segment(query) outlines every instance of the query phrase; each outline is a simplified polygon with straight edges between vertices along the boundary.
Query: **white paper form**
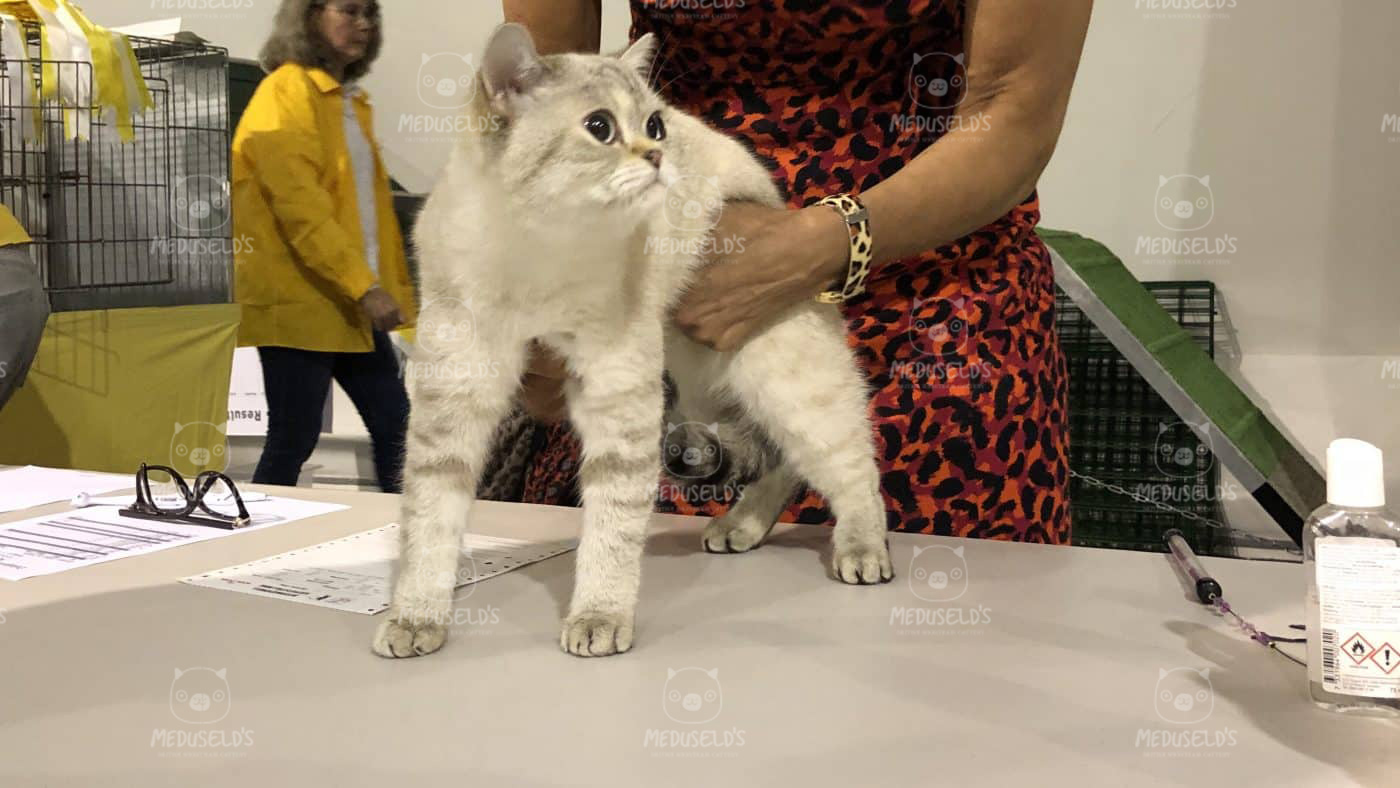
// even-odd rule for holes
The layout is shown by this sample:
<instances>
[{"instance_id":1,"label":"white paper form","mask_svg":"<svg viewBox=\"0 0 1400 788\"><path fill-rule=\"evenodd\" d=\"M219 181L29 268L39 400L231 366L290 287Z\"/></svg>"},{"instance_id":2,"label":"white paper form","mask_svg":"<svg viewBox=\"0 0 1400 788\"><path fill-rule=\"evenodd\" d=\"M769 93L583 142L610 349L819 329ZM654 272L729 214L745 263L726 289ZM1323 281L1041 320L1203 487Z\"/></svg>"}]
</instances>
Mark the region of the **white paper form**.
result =
<instances>
[{"instance_id":1,"label":"white paper form","mask_svg":"<svg viewBox=\"0 0 1400 788\"><path fill-rule=\"evenodd\" d=\"M236 530L120 516L117 506L94 506L0 525L0 579L15 580L54 573L277 525L350 508L344 505L265 496L262 500L245 502L253 524Z\"/></svg>"},{"instance_id":2,"label":"white paper form","mask_svg":"<svg viewBox=\"0 0 1400 788\"><path fill-rule=\"evenodd\" d=\"M390 525L313 546L183 579L187 584L220 589L370 615L385 611L390 605L392 579L399 550L399 525ZM576 549L577 540L534 542L472 534L465 535L454 585L458 588Z\"/></svg>"},{"instance_id":3,"label":"white paper form","mask_svg":"<svg viewBox=\"0 0 1400 788\"><path fill-rule=\"evenodd\" d=\"M33 466L27 466L0 471L0 513L20 510L56 502L69 500L79 493L100 494L122 489L135 488L135 476Z\"/></svg>"}]
</instances>

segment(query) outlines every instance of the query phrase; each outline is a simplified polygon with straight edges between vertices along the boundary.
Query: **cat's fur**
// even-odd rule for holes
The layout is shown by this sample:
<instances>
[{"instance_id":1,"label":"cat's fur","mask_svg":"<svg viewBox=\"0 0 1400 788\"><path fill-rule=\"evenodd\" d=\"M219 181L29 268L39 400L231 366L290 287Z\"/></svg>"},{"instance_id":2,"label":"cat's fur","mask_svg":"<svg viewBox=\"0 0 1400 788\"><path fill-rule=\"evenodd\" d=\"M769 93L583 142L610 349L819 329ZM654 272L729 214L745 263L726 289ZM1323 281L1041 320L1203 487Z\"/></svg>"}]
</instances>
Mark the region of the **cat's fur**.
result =
<instances>
[{"instance_id":1,"label":"cat's fur","mask_svg":"<svg viewBox=\"0 0 1400 788\"><path fill-rule=\"evenodd\" d=\"M415 235L422 268L423 321L474 326L475 335L430 355L418 350L407 368L412 402L402 505L402 555L391 609L372 643L381 656L415 656L438 650L445 640L460 540L494 428L513 403L531 340L538 338L565 358L574 378L566 388L570 420L584 447L580 477L584 516L573 597L560 637L562 648L577 655L606 655L630 649L646 527L657 493L663 420L663 365L672 372L681 419L707 424L726 414L743 413L745 423L725 430L730 437L758 433L781 452L782 463L749 487L730 513L707 526L703 543L711 551L738 552L758 546L803 478L828 498L835 516L833 572L846 583L878 583L892 578L866 395L836 308L814 302L797 307L732 353L718 354L681 336L666 318L699 261L695 254L647 254L647 238L668 238L688 251L707 237L709 222L669 222L664 217L664 200L675 195L717 207L728 199L783 205L767 172L736 142L666 104L647 86L654 42L649 35L618 57L575 55L539 56L524 28L506 24L489 41L471 111L476 120L422 211ZM584 129L583 119L601 108L615 115L618 140L605 145ZM647 135L647 119L659 111L667 130L660 142ZM753 449L727 446L746 467L755 465ZM661 150L659 165L643 157ZM718 195L688 191L720 188Z\"/></svg>"}]
</instances>

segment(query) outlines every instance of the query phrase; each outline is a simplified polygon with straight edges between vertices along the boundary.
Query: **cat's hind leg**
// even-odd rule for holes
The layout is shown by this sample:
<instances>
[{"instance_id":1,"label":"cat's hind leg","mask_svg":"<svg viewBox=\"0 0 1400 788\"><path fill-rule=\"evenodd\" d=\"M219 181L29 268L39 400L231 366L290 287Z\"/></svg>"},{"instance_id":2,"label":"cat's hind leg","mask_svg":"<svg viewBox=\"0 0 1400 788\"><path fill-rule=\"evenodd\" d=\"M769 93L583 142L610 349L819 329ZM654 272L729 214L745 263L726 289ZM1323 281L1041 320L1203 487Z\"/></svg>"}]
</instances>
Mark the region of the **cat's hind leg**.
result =
<instances>
[{"instance_id":1,"label":"cat's hind leg","mask_svg":"<svg viewBox=\"0 0 1400 788\"><path fill-rule=\"evenodd\" d=\"M580 482L584 523L576 558L576 579L569 610L561 628L560 645L566 651L577 656L602 656L625 652L631 648L647 524L655 507L660 471L660 435L664 401L662 357L659 337L653 341L639 340L610 347L580 345L569 350L573 368L581 372L581 379L567 388L570 419L582 443Z\"/></svg>"},{"instance_id":2,"label":"cat's hind leg","mask_svg":"<svg viewBox=\"0 0 1400 788\"><path fill-rule=\"evenodd\" d=\"M705 551L713 553L742 553L758 547L770 531L780 515L792 499L799 481L784 462L780 464L743 489L738 500L724 515L712 519L704 530L702 541Z\"/></svg>"},{"instance_id":3,"label":"cat's hind leg","mask_svg":"<svg viewBox=\"0 0 1400 788\"><path fill-rule=\"evenodd\" d=\"M844 328L835 314L824 314L815 306L797 310L735 351L725 371L725 383L781 452L790 469L826 498L837 521L833 533L832 571L840 581L851 584L876 584L894 578L886 540L886 520L864 382L845 343Z\"/></svg>"},{"instance_id":4,"label":"cat's hind leg","mask_svg":"<svg viewBox=\"0 0 1400 788\"><path fill-rule=\"evenodd\" d=\"M510 407L521 374L524 346L483 348L479 337L476 351L410 360L407 369L412 405L407 436L401 514L401 553L391 607L371 643L375 653L385 657L413 657L435 652L445 643L457 577L461 540L493 434Z\"/></svg>"}]
</instances>

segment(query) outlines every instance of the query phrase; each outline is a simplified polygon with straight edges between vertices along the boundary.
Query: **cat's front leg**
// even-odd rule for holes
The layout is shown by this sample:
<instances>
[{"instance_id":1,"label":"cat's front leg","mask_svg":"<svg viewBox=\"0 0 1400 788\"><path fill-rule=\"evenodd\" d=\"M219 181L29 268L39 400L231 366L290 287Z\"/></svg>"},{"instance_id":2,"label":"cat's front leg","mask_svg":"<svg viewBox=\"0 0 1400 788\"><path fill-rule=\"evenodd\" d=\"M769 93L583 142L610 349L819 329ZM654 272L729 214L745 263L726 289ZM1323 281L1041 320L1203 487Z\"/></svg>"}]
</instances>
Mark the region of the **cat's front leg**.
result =
<instances>
[{"instance_id":1,"label":"cat's front leg","mask_svg":"<svg viewBox=\"0 0 1400 788\"><path fill-rule=\"evenodd\" d=\"M585 521L576 560L576 580L569 611L561 629L560 644L565 651L580 656L605 656L631 649L646 529L654 506L660 470L660 426L664 402L660 341L597 349L575 348L573 368L582 371L582 379L568 390L570 419L582 442L583 458L579 477Z\"/></svg>"},{"instance_id":2,"label":"cat's front leg","mask_svg":"<svg viewBox=\"0 0 1400 788\"><path fill-rule=\"evenodd\" d=\"M456 582L462 537L493 433L510 406L519 378L523 349L480 350L469 360L461 354L412 360L408 366L412 407L407 436L401 511L401 553L392 604L372 643L374 652L385 657L413 657L435 652L445 643Z\"/></svg>"}]
</instances>

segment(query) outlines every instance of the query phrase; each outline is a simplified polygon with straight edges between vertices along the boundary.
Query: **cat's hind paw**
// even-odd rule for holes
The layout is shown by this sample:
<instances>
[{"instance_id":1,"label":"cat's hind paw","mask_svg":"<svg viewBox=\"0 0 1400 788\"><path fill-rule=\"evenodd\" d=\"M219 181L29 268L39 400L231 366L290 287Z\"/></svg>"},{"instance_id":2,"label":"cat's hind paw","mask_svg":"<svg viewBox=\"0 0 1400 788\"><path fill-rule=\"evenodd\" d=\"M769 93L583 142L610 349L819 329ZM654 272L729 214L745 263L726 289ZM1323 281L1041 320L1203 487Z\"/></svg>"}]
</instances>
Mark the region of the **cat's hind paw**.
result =
<instances>
[{"instance_id":1,"label":"cat's hind paw","mask_svg":"<svg viewBox=\"0 0 1400 788\"><path fill-rule=\"evenodd\" d=\"M712 553L740 553L749 551L759 546L772 528L774 523L770 521L765 522L756 517L732 511L727 514L710 520L704 530L702 541L705 551Z\"/></svg>"},{"instance_id":2,"label":"cat's hind paw","mask_svg":"<svg viewBox=\"0 0 1400 788\"><path fill-rule=\"evenodd\" d=\"M845 583L855 585L869 585L889 582L894 576L887 544L882 541L874 544L854 544L836 547L833 552L833 570L836 578Z\"/></svg>"},{"instance_id":3,"label":"cat's hind paw","mask_svg":"<svg viewBox=\"0 0 1400 788\"><path fill-rule=\"evenodd\" d=\"M568 653L584 657L605 656L627 652L632 646L633 628L632 615L587 611L570 616L563 622L560 640L561 648Z\"/></svg>"},{"instance_id":4,"label":"cat's hind paw","mask_svg":"<svg viewBox=\"0 0 1400 788\"><path fill-rule=\"evenodd\" d=\"M447 630L445 625L435 622L412 622L392 617L382 622L374 638L372 645L373 651L380 656L388 658L403 658L427 655L440 649L446 640Z\"/></svg>"}]
</instances>

